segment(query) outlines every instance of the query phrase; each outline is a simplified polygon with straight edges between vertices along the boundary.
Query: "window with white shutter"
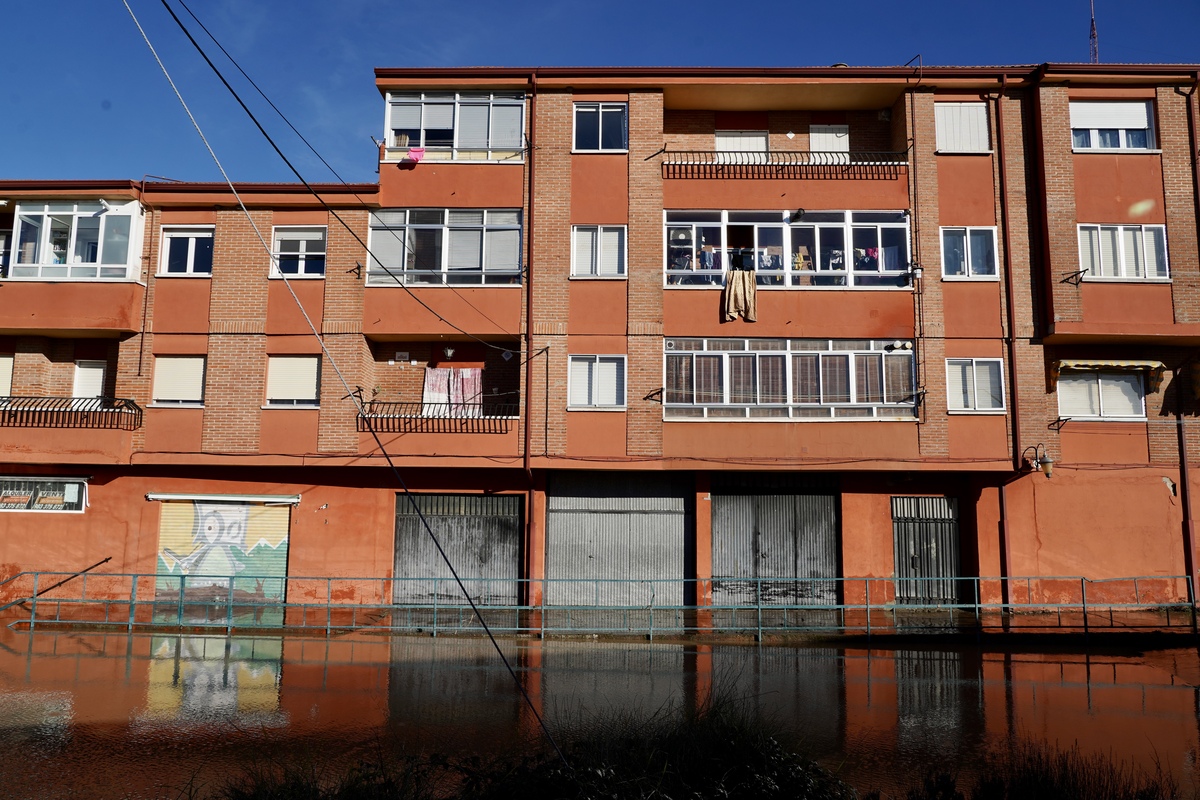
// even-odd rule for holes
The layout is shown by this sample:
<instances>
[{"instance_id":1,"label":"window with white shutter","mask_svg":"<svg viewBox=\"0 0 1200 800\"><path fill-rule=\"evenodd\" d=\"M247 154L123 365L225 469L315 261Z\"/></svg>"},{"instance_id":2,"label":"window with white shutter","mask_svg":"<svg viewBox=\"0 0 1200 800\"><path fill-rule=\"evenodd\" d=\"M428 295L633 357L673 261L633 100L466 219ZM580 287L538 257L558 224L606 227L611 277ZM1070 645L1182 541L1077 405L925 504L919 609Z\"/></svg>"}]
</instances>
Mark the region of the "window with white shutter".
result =
<instances>
[{"instance_id":1,"label":"window with white shutter","mask_svg":"<svg viewBox=\"0 0 1200 800\"><path fill-rule=\"evenodd\" d=\"M1004 410L1004 391L1001 359L968 359L946 359L948 410L963 412L999 412Z\"/></svg>"},{"instance_id":2,"label":"window with white shutter","mask_svg":"<svg viewBox=\"0 0 1200 800\"><path fill-rule=\"evenodd\" d=\"M268 356L266 398L268 405L314 406L319 405L319 356Z\"/></svg>"},{"instance_id":3,"label":"window with white shutter","mask_svg":"<svg viewBox=\"0 0 1200 800\"><path fill-rule=\"evenodd\" d=\"M1155 148L1152 105L1149 101L1072 101L1070 105L1070 119L1073 147L1077 150L1143 150Z\"/></svg>"},{"instance_id":4,"label":"window with white shutter","mask_svg":"<svg viewBox=\"0 0 1200 800\"><path fill-rule=\"evenodd\" d=\"M625 356L580 355L570 357L568 381L569 406L573 408L625 408Z\"/></svg>"},{"instance_id":5,"label":"window with white shutter","mask_svg":"<svg viewBox=\"0 0 1200 800\"><path fill-rule=\"evenodd\" d=\"M153 402L157 405L198 405L203 403L204 396L205 356L156 356L155 361L152 394Z\"/></svg>"},{"instance_id":6,"label":"window with white shutter","mask_svg":"<svg viewBox=\"0 0 1200 800\"><path fill-rule=\"evenodd\" d=\"M815 152L848 152L850 148L849 131L849 126L844 124L836 124L834 125L810 125L809 131L810 143L810 151Z\"/></svg>"},{"instance_id":7,"label":"window with white shutter","mask_svg":"<svg viewBox=\"0 0 1200 800\"><path fill-rule=\"evenodd\" d=\"M937 151L945 153L983 153L990 152L987 107L983 102L936 102L935 107L935 120Z\"/></svg>"},{"instance_id":8,"label":"window with white shutter","mask_svg":"<svg viewBox=\"0 0 1200 800\"><path fill-rule=\"evenodd\" d=\"M1111 371L1090 370L1064 371L1059 376L1057 387L1059 418L1145 419L1145 386L1143 373L1133 370Z\"/></svg>"},{"instance_id":9,"label":"window with white shutter","mask_svg":"<svg viewBox=\"0 0 1200 800\"><path fill-rule=\"evenodd\" d=\"M573 266L572 275L579 277L624 277L626 273L625 230L624 226L574 226Z\"/></svg>"},{"instance_id":10,"label":"window with white shutter","mask_svg":"<svg viewBox=\"0 0 1200 800\"><path fill-rule=\"evenodd\" d=\"M14 360L14 356L10 354L0 354L0 397L6 397L12 395L12 379Z\"/></svg>"},{"instance_id":11,"label":"window with white shutter","mask_svg":"<svg viewBox=\"0 0 1200 800\"><path fill-rule=\"evenodd\" d=\"M325 272L326 242L326 226L297 227L296 226L274 228L274 253L276 264L273 274L282 274L299 277L322 277Z\"/></svg>"},{"instance_id":12,"label":"window with white shutter","mask_svg":"<svg viewBox=\"0 0 1200 800\"><path fill-rule=\"evenodd\" d=\"M1080 264L1084 279L1149 281L1166 280L1170 277L1166 257L1165 227L1160 225L1085 225L1078 225Z\"/></svg>"}]
</instances>

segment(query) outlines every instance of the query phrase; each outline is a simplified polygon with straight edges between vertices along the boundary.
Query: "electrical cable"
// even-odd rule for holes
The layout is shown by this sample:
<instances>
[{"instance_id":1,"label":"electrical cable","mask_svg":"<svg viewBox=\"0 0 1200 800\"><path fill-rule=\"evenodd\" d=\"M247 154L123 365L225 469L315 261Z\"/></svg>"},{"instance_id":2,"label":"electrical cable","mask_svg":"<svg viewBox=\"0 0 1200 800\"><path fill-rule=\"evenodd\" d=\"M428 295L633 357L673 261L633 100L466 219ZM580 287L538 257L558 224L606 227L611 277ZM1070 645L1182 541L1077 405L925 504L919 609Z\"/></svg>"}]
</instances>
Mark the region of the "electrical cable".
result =
<instances>
[{"instance_id":1,"label":"electrical cable","mask_svg":"<svg viewBox=\"0 0 1200 800\"><path fill-rule=\"evenodd\" d=\"M280 273L285 285L345 390L364 419L377 447L384 457L393 475L452 575L459 589L471 608L544 734L565 766L571 766L501 648L479 608L467 590L453 564L447 555L381 440L365 411L360 395L361 391L352 390L284 273ZM205 135L129 4L127 0L122 0L126 9L218 168L270 259L274 268L278 271L278 259L269 246ZM166 1L162 0L162 4L196 49L232 92L231 88ZM258 128L306 187L313 191L286 158L255 119ZM249 113L239 97L238 102ZM326 204L329 213L336 215Z\"/></svg>"}]
</instances>

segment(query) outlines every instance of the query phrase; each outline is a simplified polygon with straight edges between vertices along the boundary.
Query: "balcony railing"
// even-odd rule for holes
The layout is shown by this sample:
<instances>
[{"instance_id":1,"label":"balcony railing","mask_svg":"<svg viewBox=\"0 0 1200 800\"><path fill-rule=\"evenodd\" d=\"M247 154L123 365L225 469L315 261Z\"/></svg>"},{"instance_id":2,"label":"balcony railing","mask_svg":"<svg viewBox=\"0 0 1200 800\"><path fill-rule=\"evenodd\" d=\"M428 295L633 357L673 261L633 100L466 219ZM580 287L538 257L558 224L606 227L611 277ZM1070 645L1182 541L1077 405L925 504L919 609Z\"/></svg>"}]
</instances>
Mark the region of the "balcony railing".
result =
<instances>
[{"instance_id":1,"label":"balcony railing","mask_svg":"<svg viewBox=\"0 0 1200 800\"><path fill-rule=\"evenodd\" d=\"M664 151L662 164L663 178L673 179L714 178L754 178L873 179L877 180L898 178L907 162L907 152L869 151L838 152L818 151Z\"/></svg>"},{"instance_id":2,"label":"balcony railing","mask_svg":"<svg viewBox=\"0 0 1200 800\"><path fill-rule=\"evenodd\" d=\"M143 411L133 400L122 398L92 398L9 396L0 398L0 427L79 428L133 430L140 428L142 424Z\"/></svg>"},{"instance_id":3,"label":"balcony railing","mask_svg":"<svg viewBox=\"0 0 1200 800\"><path fill-rule=\"evenodd\" d=\"M518 418L518 404L393 402L372 402L368 403L366 413L359 415L357 429L361 432L370 431L393 433L507 433L513 421Z\"/></svg>"}]
</instances>

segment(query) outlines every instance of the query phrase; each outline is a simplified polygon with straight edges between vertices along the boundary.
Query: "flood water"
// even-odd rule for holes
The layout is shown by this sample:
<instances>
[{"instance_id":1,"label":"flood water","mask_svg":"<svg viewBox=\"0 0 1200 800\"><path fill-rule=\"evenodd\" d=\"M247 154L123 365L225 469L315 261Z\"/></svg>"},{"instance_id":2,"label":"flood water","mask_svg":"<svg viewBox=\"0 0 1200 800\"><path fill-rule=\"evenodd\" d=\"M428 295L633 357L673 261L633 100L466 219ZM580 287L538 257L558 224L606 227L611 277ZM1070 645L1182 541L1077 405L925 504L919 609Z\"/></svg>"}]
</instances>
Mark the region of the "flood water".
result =
<instances>
[{"instance_id":1,"label":"flood water","mask_svg":"<svg viewBox=\"0 0 1200 800\"><path fill-rule=\"evenodd\" d=\"M537 734L536 723L486 639L351 635L330 639L62 632L18 633L0 628L0 797L41 798L197 797L253 764L283 761L337 769L385 751L470 753L515 749ZM987 750L1023 738L1152 766L1156 761L1171 771L1188 797L1199 787L1200 660L1196 648L1140 652L985 652L976 648L870 648L663 644L638 642L501 640L502 647L538 709L552 727L602 714L677 709L715 694L744 704L766 724L801 736L803 750L861 789L877 788L899 796L933 765L969 772Z\"/></svg>"}]
</instances>

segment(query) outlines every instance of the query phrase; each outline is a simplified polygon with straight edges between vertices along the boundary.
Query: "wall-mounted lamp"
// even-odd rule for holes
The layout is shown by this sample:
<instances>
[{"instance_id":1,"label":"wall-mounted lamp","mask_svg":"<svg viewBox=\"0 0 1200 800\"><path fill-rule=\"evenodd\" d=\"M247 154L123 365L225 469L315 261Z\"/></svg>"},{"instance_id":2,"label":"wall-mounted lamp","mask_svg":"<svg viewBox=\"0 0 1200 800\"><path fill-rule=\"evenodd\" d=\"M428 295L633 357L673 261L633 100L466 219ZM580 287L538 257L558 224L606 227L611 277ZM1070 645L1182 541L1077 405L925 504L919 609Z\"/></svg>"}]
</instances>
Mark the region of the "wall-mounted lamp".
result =
<instances>
[{"instance_id":1,"label":"wall-mounted lamp","mask_svg":"<svg viewBox=\"0 0 1200 800\"><path fill-rule=\"evenodd\" d=\"M805 208L798 208L796 211L792 212L789 218L789 222L793 223L797 222L802 219L805 214Z\"/></svg>"},{"instance_id":2,"label":"wall-mounted lamp","mask_svg":"<svg viewBox=\"0 0 1200 800\"><path fill-rule=\"evenodd\" d=\"M1028 469L1038 468L1044 473L1047 479L1051 479L1055 461L1046 451L1044 444L1040 443L1033 446L1025 448L1023 452L1023 458Z\"/></svg>"},{"instance_id":3,"label":"wall-mounted lamp","mask_svg":"<svg viewBox=\"0 0 1200 800\"><path fill-rule=\"evenodd\" d=\"M447 346L443 348L443 352L446 359L449 359L453 357L455 350L452 346Z\"/></svg>"}]
</instances>

